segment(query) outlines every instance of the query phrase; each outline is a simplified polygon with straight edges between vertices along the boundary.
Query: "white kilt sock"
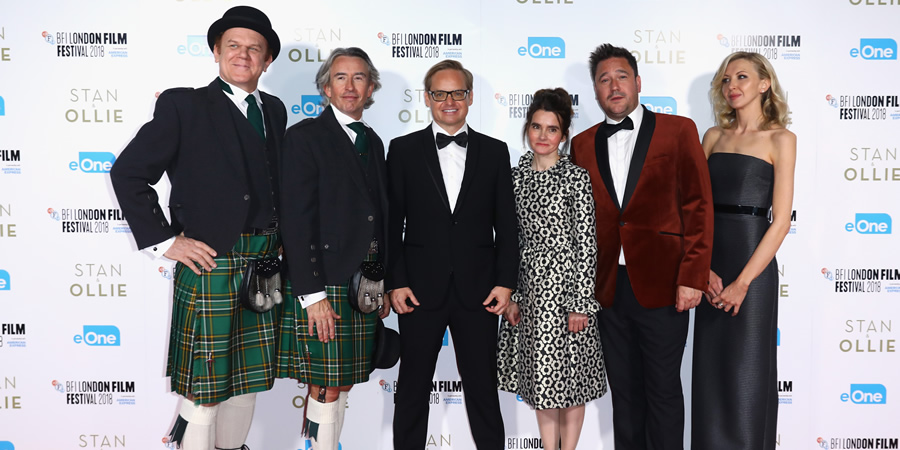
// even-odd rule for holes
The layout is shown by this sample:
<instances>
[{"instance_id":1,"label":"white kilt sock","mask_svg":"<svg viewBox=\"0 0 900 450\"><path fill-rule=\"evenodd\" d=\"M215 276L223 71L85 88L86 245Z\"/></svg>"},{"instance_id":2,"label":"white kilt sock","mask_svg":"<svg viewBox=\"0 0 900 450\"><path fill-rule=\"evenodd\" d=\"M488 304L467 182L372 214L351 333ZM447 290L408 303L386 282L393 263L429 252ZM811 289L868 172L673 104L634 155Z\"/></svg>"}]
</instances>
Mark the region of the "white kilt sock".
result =
<instances>
[{"instance_id":1,"label":"white kilt sock","mask_svg":"<svg viewBox=\"0 0 900 450\"><path fill-rule=\"evenodd\" d=\"M234 449L240 449L245 442L251 426L256 400L256 392L232 397L220 404L216 422L215 444L217 449L227 450Z\"/></svg>"}]
</instances>

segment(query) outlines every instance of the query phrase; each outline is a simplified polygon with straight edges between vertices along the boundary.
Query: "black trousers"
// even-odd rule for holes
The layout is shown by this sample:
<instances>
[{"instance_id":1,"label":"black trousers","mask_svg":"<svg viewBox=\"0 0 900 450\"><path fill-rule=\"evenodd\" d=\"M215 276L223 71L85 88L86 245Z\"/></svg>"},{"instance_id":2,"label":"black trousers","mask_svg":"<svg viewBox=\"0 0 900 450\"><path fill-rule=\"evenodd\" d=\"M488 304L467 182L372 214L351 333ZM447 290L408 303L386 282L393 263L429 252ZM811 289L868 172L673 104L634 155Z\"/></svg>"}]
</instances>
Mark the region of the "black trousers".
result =
<instances>
[{"instance_id":1,"label":"black trousers","mask_svg":"<svg viewBox=\"0 0 900 450\"><path fill-rule=\"evenodd\" d=\"M678 313L674 306L651 309L644 308L636 301L625 266L618 267L614 305L599 312L601 337L612 398L615 450L656 450L683 449L685 413L680 371L689 325L689 312Z\"/></svg>"},{"instance_id":2,"label":"black trousers","mask_svg":"<svg viewBox=\"0 0 900 450\"><path fill-rule=\"evenodd\" d=\"M498 450L504 447L505 433L500 409L497 382L497 350L498 316L481 309L473 310L464 309L455 290L451 287L448 297L438 310L425 310L419 307L411 313L398 316L399 330L401 338L401 355L393 421L394 450L422 450L426 446L428 435L429 395L432 389L432 380L445 329L449 326L456 355L458 369L462 380L465 405L474 441L478 450Z\"/></svg>"}]
</instances>

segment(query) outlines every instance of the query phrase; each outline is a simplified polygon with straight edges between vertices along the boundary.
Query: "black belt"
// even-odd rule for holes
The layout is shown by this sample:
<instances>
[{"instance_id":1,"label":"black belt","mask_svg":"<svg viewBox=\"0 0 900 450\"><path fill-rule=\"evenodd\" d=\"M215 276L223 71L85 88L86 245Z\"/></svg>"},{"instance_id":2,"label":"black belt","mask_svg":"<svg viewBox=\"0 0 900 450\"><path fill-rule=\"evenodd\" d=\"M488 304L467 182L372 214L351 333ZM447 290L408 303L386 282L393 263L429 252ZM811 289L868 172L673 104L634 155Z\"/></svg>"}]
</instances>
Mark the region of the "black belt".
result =
<instances>
[{"instance_id":1,"label":"black belt","mask_svg":"<svg viewBox=\"0 0 900 450\"><path fill-rule=\"evenodd\" d=\"M243 230L243 234L258 235L270 235L278 233L278 221L274 221L269 224L267 228L258 228L248 227Z\"/></svg>"},{"instance_id":2,"label":"black belt","mask_svg":"<svg viewBox=\"0 0 900 450\"><path fill-rule=\"evenodd\" d=\"M730 205L714 204L714 211L717 213L740 214L755 216L768 216L769 208L765 208L753 206L739 205Z\"/></svg>"}]
</instances>

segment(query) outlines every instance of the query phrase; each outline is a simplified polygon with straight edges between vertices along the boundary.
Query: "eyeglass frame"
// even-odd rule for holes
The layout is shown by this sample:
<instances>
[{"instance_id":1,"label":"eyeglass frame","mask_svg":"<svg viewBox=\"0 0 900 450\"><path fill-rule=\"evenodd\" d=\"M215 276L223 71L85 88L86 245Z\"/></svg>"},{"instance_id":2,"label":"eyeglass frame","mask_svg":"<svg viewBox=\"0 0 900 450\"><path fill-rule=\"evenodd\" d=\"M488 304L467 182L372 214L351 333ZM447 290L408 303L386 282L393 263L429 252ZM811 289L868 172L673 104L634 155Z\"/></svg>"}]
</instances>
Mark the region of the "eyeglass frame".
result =
<instances>
[{"instance_id":1,"label":"eyeglass frame","mask_svg":"<svg viewBox=\"0 0 900 450\"><path fill-rule=\"evenodd\" d=\"M471 91L470 89L459 89L457 90L449 91L441 90L427 91L433 101L440 102L446 101L448 98L452 98L455 101L462 101L466 100L468 96ZM462 98L459 99L453 98L453 94L456 92L462 92ZM435 98L435 94L441 94L440 93L447 94L443 99L439 100Z\"/></svg>"}]
</instances>

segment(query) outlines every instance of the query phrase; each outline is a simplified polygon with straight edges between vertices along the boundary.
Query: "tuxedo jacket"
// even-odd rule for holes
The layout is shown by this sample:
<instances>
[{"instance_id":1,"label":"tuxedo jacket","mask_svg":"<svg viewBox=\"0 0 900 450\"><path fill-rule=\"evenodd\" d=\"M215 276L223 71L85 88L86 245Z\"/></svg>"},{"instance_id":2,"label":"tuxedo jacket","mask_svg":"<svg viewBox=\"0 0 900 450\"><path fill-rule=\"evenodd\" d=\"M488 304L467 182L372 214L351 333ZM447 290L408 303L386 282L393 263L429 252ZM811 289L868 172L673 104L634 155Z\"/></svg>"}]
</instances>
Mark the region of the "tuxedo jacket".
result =
<instances>
[{"instance_id":1,"label":"tuxedo jacket","mask_svg":"<svg viewBox=\"0 0 900 450\"><path fill-rule=\"evenodd\" d=\"M436 309L444 303L452 279L460 299L468 310L480 308L494 286L516 288L518 263L517 223L508 148L505 143L469 129L464 174L455 208L451 212L431 125L424 129L395 139L391 142L388 154L390 200L389 241L392 247L387 282L388 289L410 287L423 308Z\"/></svg>"},{"instance_id":2,"label":"tuxedo jacket","mask_svg":"<svg viewBox=\"0 0 900 450\"><path fill-rule=\"evenodd\" d=\"M603 307L612 307L614 297L620 245L624 252L627 271L636 298L645 308L656 308L675 304L677 286L681 285L705 291L708 283L713 235L713 213L711 187L706 158L701 146L695 124L690 119L673 115L657 114L645 109L629 169L622 204L618 202L610 170L604 121L577 135L572 142L573 161L589 171L596 205L598 253L596 296Z\"/></svg>"},{"instance_id":3,"label":"tuxedo jacket","mask_svg":"<svg viewBox=\"0 0 900 450\"><path fill-rule=\"evenodd\" d=\"M262 141L251 124L223 91L217 78L205 88L171 88L158 96L152 120L144 125L120 154L112 167L110 175L117 198L139 248L145 248L164 241L183 232L185 236L206 243L222 256L231 249L246 226L250 205L250 182L244 154L249 151L265 151ZM283 103L276 97L260 91L266 134L265 146L276 149L280 147L286 124L286 112ZM171 185L169 203L170 221L165 218L156 190L151 186L158 182L166 172Z\"/></svg>"},{"instance_id":4,"label":"tuxedo jacket","mask_svg":"<svg viewBox=\"0 0 900 450\"><path fill-rule=\"evenodd\" d=\"M387 180L383 143L373 129L365 128L369 143L368 165L364 167L357 150L330 107L326 107L319 117L308 119L292 126L287 130L282 151L281 193L284 200L281 206L282 233L293 292L300 295L324 291L326 285L338 285L346 283L364 260L376 231L375 221L381 220L381 231L387 228ZM389 253L383 236L379 245L379 258L387 262Z\"/></svg>"}]
</instances>

